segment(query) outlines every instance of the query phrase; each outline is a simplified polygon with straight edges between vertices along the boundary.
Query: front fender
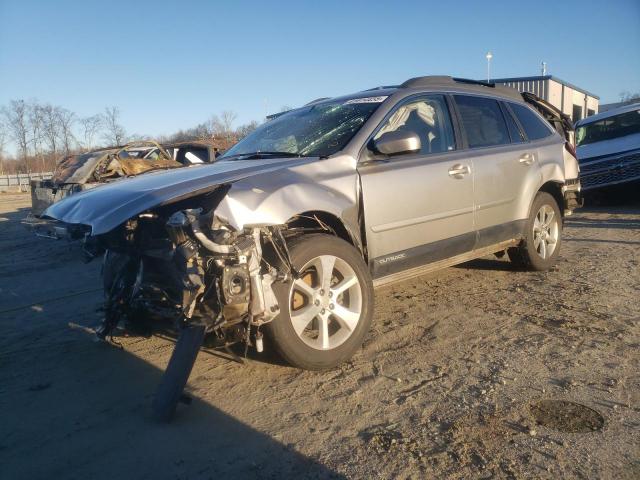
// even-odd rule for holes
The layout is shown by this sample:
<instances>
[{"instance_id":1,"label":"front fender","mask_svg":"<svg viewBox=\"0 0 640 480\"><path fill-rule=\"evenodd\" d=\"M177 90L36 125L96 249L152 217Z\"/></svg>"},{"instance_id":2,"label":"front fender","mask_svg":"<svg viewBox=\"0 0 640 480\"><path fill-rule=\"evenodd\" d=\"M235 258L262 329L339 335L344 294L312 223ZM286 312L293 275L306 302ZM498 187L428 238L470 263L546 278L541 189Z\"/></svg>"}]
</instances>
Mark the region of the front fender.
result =
<instances>
[{"instance_id":1,"label":"front fender","mask_svg":"<svg viewBox=\"0 0 640 480\"><path fill-rule=\"evenodd\" d=\"M293 217L304 212L315 211L325 212L334 216L342 221L346 229L351 233L359 232L357 209L357 174L353 162L348 159L340 159L336 158L301 166L274 174L256 175L232 183L229 191L215 210L215 215L236 230L241 230L247 227L254 227L284 224Z\"/></svg>"}]
</instances>

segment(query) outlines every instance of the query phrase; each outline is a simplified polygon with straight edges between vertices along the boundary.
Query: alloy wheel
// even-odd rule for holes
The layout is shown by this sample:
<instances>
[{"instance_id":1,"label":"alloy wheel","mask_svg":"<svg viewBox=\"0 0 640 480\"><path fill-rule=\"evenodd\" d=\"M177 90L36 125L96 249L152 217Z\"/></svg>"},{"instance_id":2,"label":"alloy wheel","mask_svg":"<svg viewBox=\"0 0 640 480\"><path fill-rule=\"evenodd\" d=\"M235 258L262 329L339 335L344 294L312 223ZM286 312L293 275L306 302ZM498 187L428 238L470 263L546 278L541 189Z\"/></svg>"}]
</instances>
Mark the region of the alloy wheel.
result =
<instances>
[{"instance_id":1,"label":"alloy wheel","mask_svg":"<svg viewBox=\"0 0 640 480\"><path fill-rule=\"evenodd\" d=\"M541 206L534 220L533 227L533 241L535 250L541 258L546 260L552 256L556 248L560 230L559 221L555 214L554 208L546 204Z\"/></svg>"},{"instance_id":2,"label":"alloy wheel","mask_svg":"<svg viewBox=\"0 0 640 480\"><path fill-rule=\"evenodd\" d=\"M310 347L320 350L330 350L336 348L346 341L354 332L360 320L363 307L362 287L354 270L349 264L340 258L330 255L324 255L313 258L300 269L300 276L292 282L289 295L291 320L294 330L300 339Z\"/></svg>"}]
</instances>

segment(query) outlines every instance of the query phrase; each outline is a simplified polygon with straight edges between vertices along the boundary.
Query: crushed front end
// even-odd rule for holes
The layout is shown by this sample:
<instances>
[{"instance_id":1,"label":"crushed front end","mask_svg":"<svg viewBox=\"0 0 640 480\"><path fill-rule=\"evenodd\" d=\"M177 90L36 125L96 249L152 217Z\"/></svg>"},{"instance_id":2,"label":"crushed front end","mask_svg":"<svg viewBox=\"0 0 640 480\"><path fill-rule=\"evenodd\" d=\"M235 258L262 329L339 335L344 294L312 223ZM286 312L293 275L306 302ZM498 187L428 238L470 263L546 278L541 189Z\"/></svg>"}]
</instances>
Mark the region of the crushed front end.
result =
<instances>
[{"instance_id":1,"label":"crushed front end","mask_svg":"<svg viewBox=\"0 0 640 480\"><path fill-rule=\"evenodd\" d=\"M201 326L225 345L241 342L261 348L261 326L275 318L280 310L271 285L277 281L285 281L291 270L282 226L256 227L236 231L215 216L212 206L217 203L226 190L222 188L198 201L199 205L167 206L137 215L109 233L95 238L87 236L84 250L91 256L102 255L105 298L105 318L97 333L100 338L108 337L121 322L129 329L153 327L169 320L180 328L187 326Z\"/></svg>"}]
</instances>

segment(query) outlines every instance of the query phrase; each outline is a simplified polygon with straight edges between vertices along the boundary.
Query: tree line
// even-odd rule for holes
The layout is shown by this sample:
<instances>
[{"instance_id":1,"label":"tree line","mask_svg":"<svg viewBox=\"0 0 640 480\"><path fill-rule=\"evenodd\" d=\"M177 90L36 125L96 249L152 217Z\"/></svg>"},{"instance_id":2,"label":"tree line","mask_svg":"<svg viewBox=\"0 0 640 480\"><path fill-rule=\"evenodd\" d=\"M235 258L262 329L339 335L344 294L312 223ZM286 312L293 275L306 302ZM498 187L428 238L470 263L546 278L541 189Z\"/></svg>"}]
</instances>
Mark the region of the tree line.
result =
<instances>
[{"instance_id":1,"label":"tree line","mask_svg":"<svg viewBox=\"0 0 640 480\"><path fill-rule=\"evenodd\" d=\"M24 173L53 171L58 162L69 155L102 147L122 145L133 140L147 140L151 138L147 135L129 134L121 123L119 107L106 107L103 112L91 116L83 117L63 107L33 100L17 99L0 108L0 174ZM235 127L237 115L234 111L224 111L217 115L212 115L207 121L190 128L154 139L162 143L220 138L226 139L227 143L233 143L255 129L260 124L255 121ZM10 155L5 151L10 142L15 146L15 155Z\"/></svg>"}]
</instances>

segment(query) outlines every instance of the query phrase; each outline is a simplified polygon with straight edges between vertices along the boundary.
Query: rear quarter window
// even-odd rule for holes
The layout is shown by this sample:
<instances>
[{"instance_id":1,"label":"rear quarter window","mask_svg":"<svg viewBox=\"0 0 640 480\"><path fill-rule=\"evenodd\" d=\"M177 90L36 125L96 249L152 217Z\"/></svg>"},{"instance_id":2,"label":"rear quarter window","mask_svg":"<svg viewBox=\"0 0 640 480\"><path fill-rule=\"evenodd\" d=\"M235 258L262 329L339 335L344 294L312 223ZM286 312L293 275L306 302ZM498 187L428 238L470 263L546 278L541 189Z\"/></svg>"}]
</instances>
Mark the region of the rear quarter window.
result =
<instances>
[{"instance_id":1,"label":"rear quarter window","mask_svg":"<svg viewBox=\"0 0 640 480\"><path fill-rule=\"evenodd\" d=\"M532 111L527 107L519 104L511 103L510 106L523 128L529 140L532 141L538 140L549 136L553 133L550 126L547 125L545 121L540 118Z\"/></svg>"}]
</instances>

